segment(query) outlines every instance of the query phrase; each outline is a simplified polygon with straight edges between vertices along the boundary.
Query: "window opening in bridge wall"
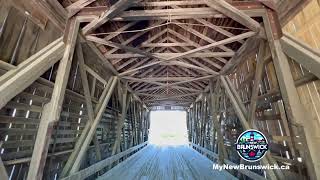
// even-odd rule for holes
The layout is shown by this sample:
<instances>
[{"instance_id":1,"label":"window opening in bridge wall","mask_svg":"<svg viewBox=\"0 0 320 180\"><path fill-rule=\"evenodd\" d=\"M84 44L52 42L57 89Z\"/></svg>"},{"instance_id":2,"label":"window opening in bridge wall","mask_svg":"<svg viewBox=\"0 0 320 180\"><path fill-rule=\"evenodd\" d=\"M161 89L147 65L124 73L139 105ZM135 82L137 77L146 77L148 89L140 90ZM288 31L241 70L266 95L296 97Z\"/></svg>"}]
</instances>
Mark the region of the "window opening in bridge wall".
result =
<instances>
[{"instance_id":1,"label":"window opening in bridge wall","mask_svg":"<svg viewBox=\"0 0 320 180\"><path fill-rule=\"evenodd\" d=\"M186 116L186 112L184 111L174 111L170 110L172 111L151 111L150 122L150 136L149 140L151 144L160 145L160 146L171 145L183 145L187 144L187 135Z\"/></svg>"}]
</instances>

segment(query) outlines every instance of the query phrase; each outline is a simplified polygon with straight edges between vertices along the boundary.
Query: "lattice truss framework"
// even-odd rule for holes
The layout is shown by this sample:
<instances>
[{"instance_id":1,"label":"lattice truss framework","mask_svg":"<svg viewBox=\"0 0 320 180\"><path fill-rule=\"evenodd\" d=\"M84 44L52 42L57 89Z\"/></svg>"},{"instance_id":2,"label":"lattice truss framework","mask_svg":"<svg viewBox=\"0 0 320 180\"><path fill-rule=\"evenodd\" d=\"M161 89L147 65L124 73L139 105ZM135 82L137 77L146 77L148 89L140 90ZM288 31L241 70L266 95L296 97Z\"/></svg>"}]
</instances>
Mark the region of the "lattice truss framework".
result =
<instances>
[{"instance_id":1,"label":"lattice truss framework","mask_svg":"<svg viewBox=\"0 0 320 180\"><path fill-rule=\"evenodd\" d=\"M240 47L246 51L256 48L257 44L250 44L246 41L266 36L261 31L262 15L269 6L255 2L234 2L230 4L224 1L162 1L152 2L123 0L110 5L92 1L79 1L67 7L70 16L76 13L78 18L87 22L82 29L86 39L95 43L102 53L106 61L122 80L128 81L130 88L149 107L156 106L175 105L187 107L194 101L199 94L205 91L209 79L227 71L235 61Z\"/></svg>"}]
</instances>

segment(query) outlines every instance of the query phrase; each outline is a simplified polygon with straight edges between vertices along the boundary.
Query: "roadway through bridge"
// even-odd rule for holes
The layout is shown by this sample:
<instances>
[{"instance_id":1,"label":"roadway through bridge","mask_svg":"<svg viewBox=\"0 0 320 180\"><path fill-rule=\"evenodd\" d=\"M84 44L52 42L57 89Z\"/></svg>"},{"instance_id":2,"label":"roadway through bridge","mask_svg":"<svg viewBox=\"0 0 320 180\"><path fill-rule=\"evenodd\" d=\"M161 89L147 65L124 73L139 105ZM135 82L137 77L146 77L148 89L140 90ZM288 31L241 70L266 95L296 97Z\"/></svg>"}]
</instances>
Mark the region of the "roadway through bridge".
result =
<instances>
[{"instance_id":1,"label":"roadway through bridge","mask_svg":"<svg viewBox=\"0 0 320 180\"><path fill-rule=\"evenodd\" d=\"M163 146L149 145L116 166L103 175L98 178L100 180L201 180L224 179L237 179L226 171L213 170L212 168L213 162L187 145L173 146Z\"/></svg>"}]
</instances>

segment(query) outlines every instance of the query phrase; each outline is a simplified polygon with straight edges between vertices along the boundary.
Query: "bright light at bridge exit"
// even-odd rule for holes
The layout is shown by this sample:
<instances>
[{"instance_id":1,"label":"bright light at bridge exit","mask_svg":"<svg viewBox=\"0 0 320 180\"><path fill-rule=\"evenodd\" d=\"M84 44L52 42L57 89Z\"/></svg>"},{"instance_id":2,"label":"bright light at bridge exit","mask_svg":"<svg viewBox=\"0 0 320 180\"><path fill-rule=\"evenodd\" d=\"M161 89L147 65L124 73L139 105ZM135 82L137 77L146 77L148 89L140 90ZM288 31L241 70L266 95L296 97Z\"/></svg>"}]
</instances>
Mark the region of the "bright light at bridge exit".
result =
<instances>
[{"instance_id":1,"label":"bright light at bridge exit","mask_svg":"<svg viewBox=\"0 0 320 180\"><path fill-rule=\"evenodd\" d=\"M186 112L184 111L153 111L151 112L150 121L150 131L149 142L156 145L160 146L173 145L186 145L188 141L187 135L186 116Z\"/></svg>"}]
</instances>

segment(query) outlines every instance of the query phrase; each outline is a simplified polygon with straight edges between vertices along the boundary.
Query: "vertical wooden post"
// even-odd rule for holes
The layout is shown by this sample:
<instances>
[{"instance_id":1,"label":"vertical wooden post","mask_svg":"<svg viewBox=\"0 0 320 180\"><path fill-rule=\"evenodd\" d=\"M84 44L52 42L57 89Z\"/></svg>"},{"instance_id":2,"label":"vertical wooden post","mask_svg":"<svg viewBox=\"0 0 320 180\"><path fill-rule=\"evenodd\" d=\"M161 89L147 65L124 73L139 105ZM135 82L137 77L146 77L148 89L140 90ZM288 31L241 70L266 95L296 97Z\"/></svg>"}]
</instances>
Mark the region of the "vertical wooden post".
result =
<instances>
[{"instance_id":1,"label":"vertical wooden post","mask_svg":"<svg viewBox=\"0 0 320 180\"><path fill-rule=\"evenodd\" d=\"M259 85L262 77L264 65L264 58L266 46L266 43L263 41L265 40L261 40L258 53L255 73L254 85L253 85L251 98L248 115L248 123L253 127L255 127L254 120L256 113L256 106L258 97L259 89Z\"/></svg>"},{"instance_id":2,"label":"vertical wooden post","mask_svg":"<svg viewBox=\"0 0 320 180\"><path fill-rule=\"evenodd\" d=\"M223 76L220 76L221 81L232 104L238 117L239 118L242 125L245 130L251 129L252 127L247 121L246 116L247 118L247 113L243 103L241 101L239 94L238 94L228 78ZM275 170L266 170L267 173L270 179L284 179L283 171L274 169ZM269 153L267 153L265 158L262 159L262 164L274 164L276 163Z\"/></svg>"},{"instance_id":3,"label":"vertical wooden post","mask_svg":"<svg viewBox=\"0 0 320 180\"><path fill-rule=\"evenodd\" d=\"M77 141L76 143L73 151L69 157L68 160L63 169L60 176L63 177L67 176L80 151L83 146L83 144L89 132L94 119L96 113L99 109L105 97L106 92L107 93L112 82L112 77L108 82L108 83L99 100L99 102L96 107L95 112L93 112L93 106L91 101L91 97L89 92L89 88L86 71L85 71L83 55L82 48L80 44L78 42L77 49L77 56L79 63L80 69L80 73L82 80L82 84L83 86L86 103L87 108L88 110L88 114L89 120L86 124L85 128L82 131L81 135ZM94 141L96 148L97 157L100 158L101 156L100 150L98 146L97 142Z\"/></svg>"},{"instance_id":4,"label":"vertical wooden post","mask_svg":"<svg viewBox=\"0 0 320 180\"><path fill-rule=\"evenodd\" d=\"M217 100L218 102L216 91L218 90L219 84L219 80L217 80L215 87L216 87L214 92L213 87L213 82L211 79L209 83L210 91L210 106L212 118L214 128L217 134L218 156L218 160L219 164L223 164L224 162L225 149L224 144L223 137L221 133L221 126L219 121L217 117Z\"/></svg>"},{"instance_id":5,"label":"vertical wooden post","mask_svg":"<svg viewBox=\"0 0 320 180\"><path fill-rule=\"evenodd\" d=\"M287 57L283 52L279 39L282 34L278 17L277 17L275 12L269 9L268 9L263 19L273 61L275 68L278 81L287 116L292 125L296 125L295 129L296 135L300 136L306 142L302 142L307 146L304 146L305 161L310 179L320 179L320 156L317 154L320 150L320 133L317 129L317 123L311 120L311 119L304 109L300 101L299 96L297 92L291 72ZM299 132L299 126L303 128L301 132Z\"/></svg>"},{"instance_id":6,"label":"vertical wooden post","mask_svg":"<svg viewBox=\"0 0 320 180\"><path fill-rule=\"evenodd\" d=\"M41 118L33 151L32 157L28 174L27 179L32 180L42 179L43 171L45 164L46 160L51 137L53 130L54 123L59 120L65 93L66 88L71 67L71 63L72 61L79 28L79 22L74 18L69 21L69 29L67 30L65 35L66 39L66 46L64 54L62 60L60 61L56 79L51 99L49 103L44 106Z\"/></svg>"},{"instance_id":7,"label":"vertical wooden post","mask_svg":"<svg viewBox=\"0 0 320 180\"><path fill-rule=\"evenodd\" d=\"M128 95L128 91L127 86L128 86L127 82L126 82L123 89L122 90L122 101L121 106L122 104L121 116L119 120L117 125L116 138L115 142L112 149L112 155L117 154L115 153L119 152L120 145L121 139L121 134L122 128L123 128L127 113L128 107L129 98ZM119 89L118 89L119 91L121 90Z\"/></svg>"},{"instance_id":8,"label":"vertical wooden post","mask_svg":"<svg viewBox=\"0 0 320 180\"><path fill-rule=\"evenodd\" d=\"M80 72L83 88L84 90L84 94L86 102L87 112L89 119L89 120L90 121L86 122L91 124L94 120L95 115L93 109L92 101L87 76L84 59L83 54L82 47L80 43L79 44L78 42L76 51L77 55L77 58L79 62ZM95 134L94 139L93 143L94 142L96 152L97 160L101 160L102 154L101 156L101 151L97 137L96 132ZM88 131L86 127L86 131L83 131L81 135L80 137L83 136L82 134L86 134ZM82 140L85 138L81 138ZM79 139L78 142L80 139L79 137Z\"/></svg>"},{"instance_id":9,"label":"vertical wooden post","mask_svg":"<svg viewBox=\"0 0 320 180\"><path fill-rule=\"evenodd\" d=\"M87 135L79 152L77 157L74 162L72 167L69 173L70 174L77 172L79 169L82 161L85 154L94 135L95 135L96 129L101 119L107 105L113 92L115 86L117 82L117 77L111 77L108 84L110 84L110 86L105 88L105 89L101 96L101 100L97 107L96 112L97 110L96 116L94 120L91 125L90 129Z\"/></svg>"}]
</instances>

